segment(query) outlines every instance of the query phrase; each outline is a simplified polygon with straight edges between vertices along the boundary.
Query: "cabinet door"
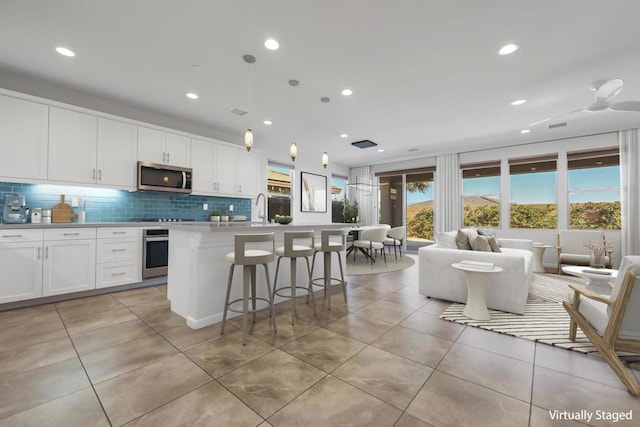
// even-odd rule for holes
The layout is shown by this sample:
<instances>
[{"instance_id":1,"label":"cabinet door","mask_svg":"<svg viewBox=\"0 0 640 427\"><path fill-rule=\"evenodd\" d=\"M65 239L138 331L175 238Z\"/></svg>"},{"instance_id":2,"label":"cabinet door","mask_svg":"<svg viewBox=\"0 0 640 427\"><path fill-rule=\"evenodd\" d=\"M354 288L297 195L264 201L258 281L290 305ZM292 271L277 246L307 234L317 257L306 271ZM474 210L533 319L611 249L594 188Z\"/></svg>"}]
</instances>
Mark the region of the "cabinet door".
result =
<instances>
[{"instance_id":1,"label":"cabinet door","mask_svg":"<svg viewBox=\"0 0 640 427\"><path fill-rule=\"evenodd\" d=\"M4 177L13 177L29 179L47 179L48 113L48 106L36 103L4 96L0 96L0 175Z\"/></svg>"},{"instance_id":2,"label":"cabinet door","mask_svg":"<svg viewBox=\"0 0 640 427\"><path fill-rule=\"evenodd\" d=\"M142 127L138 127L138 154L137 159L141 161L161 164L166 163L166 158L167 154L165 149L166 133L158 130Z\"/></svg>"},{"instance_id":3,"label":"cabinet door","mask_svg":"<svg viewBox=\"0 0 640 427\"><path fill-rule=\"evenodd\" d=\"M194 194L215 194L216 188L214 177L214 163L216 144L209 142L195 139L191 139L191 152L192 184L192 189Z\"/></svg>"},{"instance_id":4,"label":"cabinet door","mask_svg":"<svg viewBox=\"0 0 640 427\"><path fill-rule=\"evenodd\" d=\"M237 177L238 193L243 196L249 197L250 196L256 196L258 192L259 160L259 156L254 153L241 150L239 150L238 155Z\"/></svg>"},{"instance_id":5,"label":"cabinet door","mask_svg":"<svg viewBox=\"0 0 640 427\"><path fill-rule=\"evenodd\" d=\"M0 271L2 275L2 280L0 280L0 303L4 303L42 297L42 279L43 275L42 262L42 241L38 242L31 242L0 244Z\"/></svg>"},{"instance_id":6,"label":"cabinet door","mask_svg":"<svg viewBox=\"0 0 640 427\"><path fill-rule=\"evenodd\" d=\"M225 145L216 145L216 167L215 171L218 193L227 194L237 194L237 189L236 179L237 173L237 154L239 150Z\"/></svg>"},{"instance_id":7,"label":"cabinet door","mask_svg":"<svg viewBox=\"0 0 640 427\"><path fill-rule=\"evenodd\" d=\"M97 183L112 186L124 188L136 188L137 144L137 126L108 119L98 118L97 171Z\"/></svg>"},{"instance_id":8,"label":"cabinet door","mask_svg":"<svg viewBox=\"0 0 640 427\"><path fill-rule=\"evenodd\" d=\"M96 255L96 239L88 240L44 241L43 286L43 296L53 295L95 289Z\"/></svg>"},{"instance_id":9,"label":"cabinet door","mask_svg":"<svg viewBox=\"0 0 640 427\"><path fill-rule=\"evenodd\" d=\"M183 136L170 133L166 133L166 151L167 155L166 159L166 163L171 165L183 167L191 167L190 142L190 138Z\"/></svg>"},{"instance_id":10,"label":"cabinet door","mask_svg":"<svg viewBox=\"0 0 640 427\"><path fill-rule=\"evenodd\" d=\"M97 173L96 166L97 126L97 117L86 114L54 107L50 107L48 166L48 180L84 183L91 183L96 182Z\"/></svg>"}]
</instances>

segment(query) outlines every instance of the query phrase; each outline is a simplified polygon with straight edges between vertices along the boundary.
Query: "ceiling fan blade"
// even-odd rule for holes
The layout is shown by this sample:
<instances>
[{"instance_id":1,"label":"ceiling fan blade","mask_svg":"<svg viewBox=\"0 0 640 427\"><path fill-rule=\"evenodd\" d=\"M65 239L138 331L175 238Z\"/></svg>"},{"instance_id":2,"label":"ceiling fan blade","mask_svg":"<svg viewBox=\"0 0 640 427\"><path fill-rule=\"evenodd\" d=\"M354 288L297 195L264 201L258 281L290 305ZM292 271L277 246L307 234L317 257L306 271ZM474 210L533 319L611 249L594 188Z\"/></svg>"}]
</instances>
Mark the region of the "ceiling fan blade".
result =
<instances>
[{"instance_id":1,"label":"ceiling fan blade","mask_svg":"<svg viewBox=\"0 0 640 427\"><path fill-rule=\"evenodd\" d=\"M529 124L529 127L537 126L537 125L556 119L566 115L572 114L578 112L586 111L588 109L586 108L581 108L576 110L565 113L559 114L539 121Z\"/></svg>"},{"instance_id":2,"label":"ceiling fan blade","mask_svg":"<svg viewBox=\"0 0 640 427\"><path fill-rule=\"evenodd\" d=\"M620 102L609 105L609 109L619 111L636 112L640 112L640 101L627 101L625 102Z\"/></svg>"}]
</instances>

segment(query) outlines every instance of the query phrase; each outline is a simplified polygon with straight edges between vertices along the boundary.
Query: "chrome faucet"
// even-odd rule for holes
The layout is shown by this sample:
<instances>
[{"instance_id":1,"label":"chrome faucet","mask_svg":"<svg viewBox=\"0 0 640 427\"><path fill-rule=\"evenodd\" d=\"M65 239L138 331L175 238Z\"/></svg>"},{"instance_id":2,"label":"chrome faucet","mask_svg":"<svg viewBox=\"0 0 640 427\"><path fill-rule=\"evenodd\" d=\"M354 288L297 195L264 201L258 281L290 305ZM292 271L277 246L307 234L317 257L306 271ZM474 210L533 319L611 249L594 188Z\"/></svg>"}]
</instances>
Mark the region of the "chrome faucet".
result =
<instances>
[{"instance_id":1,"label":"chrome faucet","mask_svg":"<svg viewBox=\"0 0 640 427\"><path fill-rule=\"evenodd\" d=\"M258 214L258 218L263 220L262 221L262 225L266 225L267 221L266 209L267 209L266 201L266 197L263 193L259 193L256 199L256 206L258 206L260 197L262 197L263 201L263 212L261 216L259 210Z\"/></svg>"}]
</instances>

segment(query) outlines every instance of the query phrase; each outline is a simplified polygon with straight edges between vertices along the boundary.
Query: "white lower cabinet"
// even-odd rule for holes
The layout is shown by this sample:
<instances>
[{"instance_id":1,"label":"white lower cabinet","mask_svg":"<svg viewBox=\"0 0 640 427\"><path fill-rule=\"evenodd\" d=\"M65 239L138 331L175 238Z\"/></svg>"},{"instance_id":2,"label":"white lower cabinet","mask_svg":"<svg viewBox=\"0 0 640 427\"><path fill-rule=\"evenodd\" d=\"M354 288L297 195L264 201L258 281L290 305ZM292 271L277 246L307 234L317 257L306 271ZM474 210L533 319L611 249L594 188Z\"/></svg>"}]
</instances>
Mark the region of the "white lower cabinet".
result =
<instances>
[{"instance_id":1,"label":"white lower cabinet","mask_svg":"<svg viewBox=\"0 0 640 427\"><path fill-rule=\"evenodd\" d=\"M95 289L96 255L96 228L83 228L69 229L61 229L45 230L44 237L43 272L43 296L55 295Z\"/></svg>"},{"instance_id":2,"label":"white lower cabinet","mask_svg":"<svg viewBox=\"0 0 640 427\"><path fill-rule=\"evenodd\" d=\"M42 297L42 258L43 254L42 241L42 230L39 230L39 238L36 237L36 241L28 241L29 239L14 238L11 240L24 240L19 242L6 242L7 238L0 237L0 304L5 303ZM5 236L11 235L16 236L21 233L6 233Z\"/></svg>"},{"instance_id":3,"label":"white lower cabinet","mask_svg":"<svg viewBox=\"0 0 640 427\"><path fill-rule=\"evenodd\" d=\"M140 228L123 228L110 228L98 229L97 238L96 288L102 288L127 284L141 281L141 269Z\"/></svg>"}]
</instances>

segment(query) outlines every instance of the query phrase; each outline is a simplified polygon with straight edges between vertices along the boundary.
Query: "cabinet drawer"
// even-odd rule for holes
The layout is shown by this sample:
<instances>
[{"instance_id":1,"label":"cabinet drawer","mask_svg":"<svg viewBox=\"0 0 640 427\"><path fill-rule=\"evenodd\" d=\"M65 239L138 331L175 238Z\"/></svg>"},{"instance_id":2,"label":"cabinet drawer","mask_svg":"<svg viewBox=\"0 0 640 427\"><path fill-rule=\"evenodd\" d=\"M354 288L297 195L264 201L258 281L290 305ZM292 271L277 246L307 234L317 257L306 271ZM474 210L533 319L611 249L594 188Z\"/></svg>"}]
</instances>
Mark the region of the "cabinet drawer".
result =
<instances>
[{"instance_id":1,"label":"cabinet drawer","mask_svg":"<svg viewBox=\"0 0 640 427\"><path fill-rule=\"evenodd\" d=\"M96 288L101 288L121 285L139 282L141 280L140 276L141 268L137 260L126 262L116 262L100 264L97 266L96 275Z\"/></svg>"},{"instance_id":2,"label":"cabinet drawer","mask_svg":"<svg viewBox=\"0 0 640 427\"><path fill-rule=\"evenodd\" d=\"M2 229L0 232L0 243L12 243L29 242L33 242L42 241L43 237L43 229Z\"/></svg>"},{"instance_id":3,"label":"cabinet drawer","mask_svg":"<svg viewBox=\"0 0 640 427\"><path fill-rule=\"evenodd\" d=\"M97 239L114 238L133 237L140 238L140 229L137 227L107 227L103 228L97 228Z\"/></svg>"},{"instance_id":4,"label":"cabinet drawer","mask_svg":"<svg viewBox=\"0 0 640 427\"><path fill-rule=\"evenodd\" d=\"M97 263L116 261L119 260L132 260L139 259L140 255L139 242L140 244L139 238L117 238L115 239L99 239L97 242Z\"/></svg>"},{"instance_id":5,"label":"cabinet drawer","mask_svg":"<svg viewBox=\"0 0 640 427\"><path fill-rule=\"evenodd\" d=\"M66 240L89 239L96 239L96 228L60 228L58 229L44 229L44 240Z\"/></svg>"}]
</instances>

